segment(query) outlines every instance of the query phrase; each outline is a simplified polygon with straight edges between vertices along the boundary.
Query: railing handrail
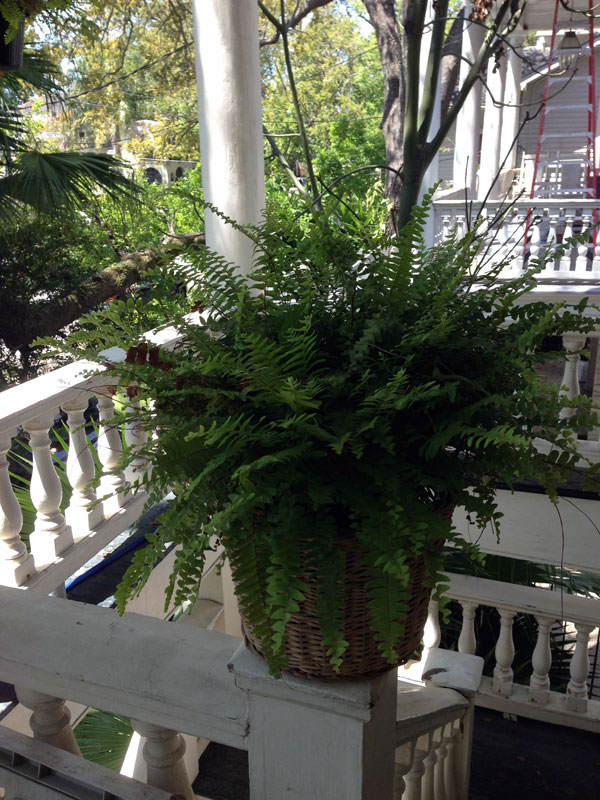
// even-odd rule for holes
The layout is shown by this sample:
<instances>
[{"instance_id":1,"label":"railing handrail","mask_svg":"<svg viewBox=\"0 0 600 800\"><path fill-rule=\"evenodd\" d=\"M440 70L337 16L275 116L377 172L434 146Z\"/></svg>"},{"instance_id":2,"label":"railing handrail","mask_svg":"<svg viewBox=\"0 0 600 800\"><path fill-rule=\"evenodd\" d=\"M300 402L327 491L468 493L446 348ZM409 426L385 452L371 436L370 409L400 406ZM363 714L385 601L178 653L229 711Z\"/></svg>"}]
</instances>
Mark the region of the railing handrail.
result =
<instances>
[{"instance_id":1,"label":"railing handrail","mask_svg":"<svg viewBox=\"0 0 600 800\"><path fill-rule=\"evenodd\" d=\"M552 617L557 620L590 625L595 628L600 624L600 600L567 593L559 590L550 590L539 587L525 586L466 575L447 573L450 585L446 595L452 599L470 602L479 605L504 608L512 611Z\"/></svg>"},{"instance_id":2,"label":"railing handrail","mask_svg":"<svg viewBox=\"0 0 600 800\"><path fill-rule=\"evenodd\" d=\"M15 684L152 724L243 749L247 733L247 703L245 694L236 687L234 677L226 667L239 645L239 639L213 631L173 624L130 613L120 617L112 610L60 599L50 599L35 593L0 586L0 602L3 612L0 622L0 680Z\"/></svg>"},{"instance_id":3,"label":"railing handrail","mask_svg":"<svg viewBox=\"0 0 600 800\"><path fill-rule=\"evenodd\" d=\"M549 209L557 209L568 208L596 210L600 208L600 201L596 199L574 198L560 198L556 199L544 198L520 198L516 200L511 201L503 200L489 200L485 201L474 199L468 201L470 213L481 207L485 208L490 207L496 208L504 205L508 211L512 207L516 208ZM458 208L467 211L467 204L463 198L433 200L433 209Z\"/></svg>"}]
</instances>

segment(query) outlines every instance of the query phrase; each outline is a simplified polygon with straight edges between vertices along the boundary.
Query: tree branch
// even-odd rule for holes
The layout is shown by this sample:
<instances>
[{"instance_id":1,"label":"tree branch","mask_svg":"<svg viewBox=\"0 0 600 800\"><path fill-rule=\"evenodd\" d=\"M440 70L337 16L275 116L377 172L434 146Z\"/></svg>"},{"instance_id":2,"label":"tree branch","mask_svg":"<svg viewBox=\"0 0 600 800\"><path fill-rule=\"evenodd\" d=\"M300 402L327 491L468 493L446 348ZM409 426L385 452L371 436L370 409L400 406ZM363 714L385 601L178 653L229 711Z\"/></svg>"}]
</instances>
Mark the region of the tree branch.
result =
<instances>
[{"instance_id":1,"label":"tree branch","mask_svg":"<svg viewBox=\"0 0 600 800\"><path fill-rule=\"evenodd\" d=\"M54 335L62 328L78 319L86 313L115 295L121 294L133 284L140 280L141 276L161 263L165 256L175 256L180 254L183 248L204 246L205 238L203 233L190 234L171 234L165 237L160 248L126 255L120 261L109 266L96 275L82 282L71 292L62 298L12 309L6 309L0 321L0 336L10 350L16 350L28 346L37 338Z\"/></svg>"}]
</instances>

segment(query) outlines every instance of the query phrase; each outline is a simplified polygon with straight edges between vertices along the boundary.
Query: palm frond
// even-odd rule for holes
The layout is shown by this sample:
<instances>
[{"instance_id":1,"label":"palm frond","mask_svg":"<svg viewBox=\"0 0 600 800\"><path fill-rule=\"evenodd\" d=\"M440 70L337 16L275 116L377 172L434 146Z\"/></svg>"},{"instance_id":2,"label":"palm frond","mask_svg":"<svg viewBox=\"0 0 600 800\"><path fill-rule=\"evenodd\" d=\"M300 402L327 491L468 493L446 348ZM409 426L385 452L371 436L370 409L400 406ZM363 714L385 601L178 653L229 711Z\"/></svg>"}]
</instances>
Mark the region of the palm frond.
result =
<instances>
[{"instance_id":1,"label":"palm frond","mask_svg":"<svg viewBox=\"0 0 600 800\"><path fill-rule=\"evenodd\" d=\"M17 201L45 214L63 205L85 206L96 189L102 189L113 199L117 200L126 197L134 197L138 191L135 184L122 173L125 163L107 154L70 152L44 153L35 150L28 150L19 154L10 173L0 180L0 216L11 206L11 201Z\"/></svg>"}]
</instances>

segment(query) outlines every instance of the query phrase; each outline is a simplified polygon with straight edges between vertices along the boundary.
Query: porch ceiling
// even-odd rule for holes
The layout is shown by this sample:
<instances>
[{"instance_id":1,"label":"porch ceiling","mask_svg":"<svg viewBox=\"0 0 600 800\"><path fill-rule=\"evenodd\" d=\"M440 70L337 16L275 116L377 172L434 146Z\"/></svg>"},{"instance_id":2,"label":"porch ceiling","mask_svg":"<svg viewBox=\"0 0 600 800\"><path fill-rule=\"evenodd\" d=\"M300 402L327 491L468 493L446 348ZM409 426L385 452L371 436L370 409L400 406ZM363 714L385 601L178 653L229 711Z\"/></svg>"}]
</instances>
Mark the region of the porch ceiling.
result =
<instances>
[{"instance_id":1,"label":"porch ceiling","mask_svg":"<svg viewBox=\"0 0 600 800\"><path fill-rule=\"evenodd\" d=\"M528 0L523 16L522 27L527 31L552 30L555 5L554 0ZM582 14L571 13L559 4L558 17L558 29L587 29L588 23L587 18ZM587 9L587 3L582 0L568 0L567 5L572 5L577 9Z\"/></svg>"}]
</instances>

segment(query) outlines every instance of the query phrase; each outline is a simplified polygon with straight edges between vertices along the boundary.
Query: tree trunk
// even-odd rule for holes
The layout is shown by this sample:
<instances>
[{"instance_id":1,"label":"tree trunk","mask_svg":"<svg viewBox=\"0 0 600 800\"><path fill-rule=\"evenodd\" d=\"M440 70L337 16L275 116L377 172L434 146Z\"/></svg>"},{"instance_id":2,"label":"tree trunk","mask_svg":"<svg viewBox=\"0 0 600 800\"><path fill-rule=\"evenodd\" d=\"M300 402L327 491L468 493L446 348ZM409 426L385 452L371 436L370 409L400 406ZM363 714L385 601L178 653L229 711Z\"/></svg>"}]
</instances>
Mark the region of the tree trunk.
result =
<instances>
[{"instance_id":1,"label":"tree trunk","mask_svg":"<svg viewBox=\"0 0 600 800\"><path fill-rule=\"evenodd\" d=\"M395 0L362 0L373 25L378 46L384 81L384 106L381 126L384 136L387 166L398 171L402 170L403 160L403 147L405 99L406 86L405 81L405 65L406 49L404 45L404 37L399 27L396 15ZM398 215L402 182L396 173L389 170L386 173L385 188L386 196L391 204L392 219L396 220Z\"/></svg>"},{"instance_id":2,"label":"tree trunk","mask_svg":"<svg viewBox=\"0 0 600 800\"><path fill-rule=\"evenodd\" d=\"M204 245L204 234L167 235L163 241L162 246L156 250L148 250L123 256L121 261L111 265L98 274L82 282L69 294L61 298L42 303L4 310L0 323L0 336L11 351L27 347L38 337L52 336L62 328L76 320L111 297L122 293L139 280L142 275L157 266L165 255L175 256L181 253L183 247Z\"/></svg>"}]
</instances>

